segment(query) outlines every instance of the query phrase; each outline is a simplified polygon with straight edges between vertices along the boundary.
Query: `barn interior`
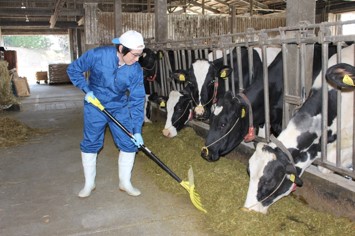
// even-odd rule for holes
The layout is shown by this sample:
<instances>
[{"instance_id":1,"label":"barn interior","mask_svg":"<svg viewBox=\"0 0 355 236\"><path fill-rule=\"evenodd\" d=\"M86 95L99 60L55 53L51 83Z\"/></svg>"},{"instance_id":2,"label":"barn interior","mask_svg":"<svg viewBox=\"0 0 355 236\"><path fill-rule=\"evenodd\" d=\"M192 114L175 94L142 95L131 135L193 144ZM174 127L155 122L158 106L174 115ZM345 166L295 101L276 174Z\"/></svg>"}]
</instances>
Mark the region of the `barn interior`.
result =
<instances>
[{"instance_id":1,"label":"barn interior","mask_svg":"<svg viewBox=\"0 0 355 236\"><path fill-rule=\"evenodd\" d=\"M222 183L232 176L226 171L227 167L235 168L236 162L244 168L253 152L253 145L240 145L224 159L216 163L208 163L199 156L199 150L190 151L189 155L197 159L193 164L196 188L208 209L207 215L193 207L186 191L142 154L137 158L133 174L133 181L143 192L142 196L134 198L118 190L117 167L117 150L109 132L106 132L104 149L100 153L100 158L98 163L97 188L90 198L80 199L76 196L83 184L83 177L79 146L82 136L83 92L73 86L66 72L67 65L89 49L103 45L110 45L112 39L131 27L141 30L148 46L156 51L163 50L197 49L204 51L195 43L214 37L220 33L218 45L230 44L230 34L239 37L252 27L259 37L264 30L272 33L279 30L304 32L310 28L320 30L329 22L332 33L325 32L324 37L311 35L312 39L322 42L337 38L332 35L341 19L341 14L355 12L355 1L335 0L302 0L297 2L281 0L153 0L2 0L0 4L0 62L5 62L7 66L0 74L1 90L6 86L5 78L12 78L10 106L4 104L6 96L2 95L0 103L0 118L5 123L2 128L0 152L0 235L252 235L287 234L304 235L318 233L322 235L347 235L355 230L355 194L354 171L337 170L338 174L325 176L319 173L316 166L309 167L303 176L304 186L293 193L290 209L303 209L290 214L282 213L290 202L275 203L273 210L263 217L252 213L239 213L244 199L231 199L231 203L223 203L228 190L215 188L213 193L205 192L206 184L202 179L212 176L211 186L221 178ZM8 48L4 40L7 36L35 36L61 35L68 38L69 46L68 61L49 63L46 71L39 71L35 74L26 74L18 61L36 61L36 58L22 58L20 53ZM163 137L157 132L145 143L185 179L191 162L180 164L168 161L170 157L177 155L169 146L177 144ZM190 139L186 138L187 142L197 142L201 146L209 127L205 122L191 121L186 135L192 130L197 137ZM158 104L152 104L151 120L160 127L166 119L166 110ZM23 126L35 132L23 140L5 145L10 136L21 137L16 128ZM196 18L210 22L202 32L195 32L196 24L181 26L181 22L197 22ZM207 20L217 16L235 22L247 21L246 26L238 23L228 25L222 21ZM353 42L355 37L352 33L345 35L340 32L340 41ZM338 223L337 229L332 228L332 224L327 225L325 218ZM231 198L245 198L245 188L240 195L227 195ZM266 228L269 220L279 221L274 227ZM171 86L166 90L157 90L160 95L167 96ZM319 211L322 216L307 215L311 210ZM213 173L201 173L200 166L204 166ZM13 80L13 69L19 71L19 78ZM150 89L157 89L155 82L150 82ZM11 127L9 119L20 121ZM290 96L289 100L299 103L298 99ZM34 76L34 83L25 80ZM268 46L275 42L267 38ZM296 40L289 43L294 45L300 42ZM299 227L306 231L296 231ZM162 178L166 182L158 183ZM185 141L179 136L178 141ZM237 225L239 220L243 226ZM189 34L183 31L189 29Z\"/></svg>"}]
</instances>

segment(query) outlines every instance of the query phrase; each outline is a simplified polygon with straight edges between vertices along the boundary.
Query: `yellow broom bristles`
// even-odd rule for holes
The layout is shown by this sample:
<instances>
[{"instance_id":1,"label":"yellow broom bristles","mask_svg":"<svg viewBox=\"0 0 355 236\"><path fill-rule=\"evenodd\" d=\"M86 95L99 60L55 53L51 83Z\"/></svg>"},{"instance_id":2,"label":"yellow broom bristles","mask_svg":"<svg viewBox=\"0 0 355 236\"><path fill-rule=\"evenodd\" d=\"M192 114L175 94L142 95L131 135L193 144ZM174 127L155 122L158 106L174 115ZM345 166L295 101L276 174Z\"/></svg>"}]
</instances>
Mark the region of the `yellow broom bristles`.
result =
<instances>
[{"instance_id":1,"label":"yellow broom bristles","mask_svg":"<svg viewBox=\"0 0 355 236\"><path fill-rule=\"evenodd\" d=\"M191 201L196 208L201 211L205 213L207 213L207 211L202 207L201 200L199 194L195 192L195 186L190 184L188 181L183 181L180 183L189 193Z\"/></svg>"}]
</instances>

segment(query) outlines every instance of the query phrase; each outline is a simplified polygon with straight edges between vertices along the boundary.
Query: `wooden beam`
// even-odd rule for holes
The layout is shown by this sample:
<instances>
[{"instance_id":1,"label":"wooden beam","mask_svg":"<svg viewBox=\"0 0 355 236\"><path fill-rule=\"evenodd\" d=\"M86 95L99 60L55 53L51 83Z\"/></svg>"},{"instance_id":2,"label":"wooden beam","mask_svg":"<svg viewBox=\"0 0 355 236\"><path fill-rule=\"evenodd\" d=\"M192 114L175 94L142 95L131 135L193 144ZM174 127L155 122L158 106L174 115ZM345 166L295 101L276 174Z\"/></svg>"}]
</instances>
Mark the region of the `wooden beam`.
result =
<instances>
[{"instance_id":1,"label":"wooden beam","mask_svg":"<svg viewBox=\"0 0 355 236\"><path fill-rule=\"evenodd\" d=\"M0 8L0 14L2 17L5 16L11 16L9 17L18 16L22 16L26 15L31 16L50 16L53 14L53 10L48 8L28 8L24 9L18 8ZM68 9L64 9L61 11L61 15L68 16L83 16L84 14L84 10L82 9L76 9L72 10Z\"/></svg>"},{"instance_id":2,"label":"wooden beam","mask_svg":"<svg viewBox=\"0 0 355 236\"><path fill-rule=\"evenodd\" d=\"M67 0L57 0L56 4L55 5L54 13L55 14L51 15L50 19L49 23L50 21L50 28L54 28L55 27L58 16L59 15L61 10L63 6L66 1Z\"/></svg>"}]
</instances>

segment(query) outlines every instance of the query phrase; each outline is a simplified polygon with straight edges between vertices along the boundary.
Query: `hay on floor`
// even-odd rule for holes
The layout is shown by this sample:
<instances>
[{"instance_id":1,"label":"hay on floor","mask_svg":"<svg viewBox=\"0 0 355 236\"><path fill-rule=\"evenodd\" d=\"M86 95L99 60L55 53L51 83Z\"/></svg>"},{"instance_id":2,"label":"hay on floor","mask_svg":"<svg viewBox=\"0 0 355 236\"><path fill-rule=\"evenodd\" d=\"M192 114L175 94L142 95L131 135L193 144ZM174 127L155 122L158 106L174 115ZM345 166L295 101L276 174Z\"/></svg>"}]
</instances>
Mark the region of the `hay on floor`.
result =
<instances>
[{"instance_id":1,"label":"hay on floor","mask_svg":"<svg viewBox=\"0 0 355 236\"><path fill-rule=\"evenodd\" d=\"M39 129L35 129L30 127L23 123L14 119L7 117L0 117L0 148L5 148L15 146L21 144L25 142L31 137L41 134L45 133L45 131Z\"/></svg>"},{"instance_id":2,"label":"hay on floor","mask_svg":"<svg viewBox=\"0 0 355 236\"><path fill-rule=\"evenodd\" d=\"M164 127L163 123L155 123L151 124L145 123L143 130L145 145L182 179L187 180L188 169L192 166L194 172L196 191L201 197L202 203L208 214L200 213L205 219L205 226L216 235L337 235L353 235L355 231L355 224L348 219L336 217L324 212L319 212L304 204L296 199L289 196L280 200L269 208L268 214L245 212L239 209L244 206L249 180L246 170L246 166L240 162L231 158L222 158L216 162L207 162L200 157L200 151L205 141L196 134L192 128L184 128L175 138L171 139L164 137L161 132ZM139 157L145 160L145 171L152 176L157 185L162 189L185 197L186 201L190 201L188 194L181 186L141 152L138 153Z\"/></svg>"}]
</instances>

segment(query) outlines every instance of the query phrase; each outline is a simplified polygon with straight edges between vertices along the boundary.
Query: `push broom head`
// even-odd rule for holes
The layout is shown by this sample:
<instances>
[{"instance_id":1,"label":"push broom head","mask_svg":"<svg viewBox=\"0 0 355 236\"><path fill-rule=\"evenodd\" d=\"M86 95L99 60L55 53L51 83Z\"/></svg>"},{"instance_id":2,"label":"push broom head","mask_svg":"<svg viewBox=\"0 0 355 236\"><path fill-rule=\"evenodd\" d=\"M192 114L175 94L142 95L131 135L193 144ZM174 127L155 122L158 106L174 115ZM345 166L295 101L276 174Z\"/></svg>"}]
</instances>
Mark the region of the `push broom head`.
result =
<instances>
[{"instance_id":1,"label":"push broom head","mask_svg":"<svg viewBox=\"0 0 355 236\"><path fill-rule=\"evenodd\" d=\"M180 183L189 193L191 201L196 208L201 211L205 213L207 213L207 211L203 208L199 194L195 192L194 177L192 167L190 167L190 169L188 171L188 181L181 181L181 183Z\"/></svg>"}]
</instances>

